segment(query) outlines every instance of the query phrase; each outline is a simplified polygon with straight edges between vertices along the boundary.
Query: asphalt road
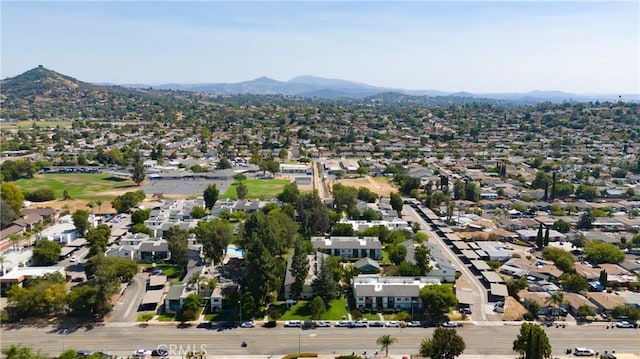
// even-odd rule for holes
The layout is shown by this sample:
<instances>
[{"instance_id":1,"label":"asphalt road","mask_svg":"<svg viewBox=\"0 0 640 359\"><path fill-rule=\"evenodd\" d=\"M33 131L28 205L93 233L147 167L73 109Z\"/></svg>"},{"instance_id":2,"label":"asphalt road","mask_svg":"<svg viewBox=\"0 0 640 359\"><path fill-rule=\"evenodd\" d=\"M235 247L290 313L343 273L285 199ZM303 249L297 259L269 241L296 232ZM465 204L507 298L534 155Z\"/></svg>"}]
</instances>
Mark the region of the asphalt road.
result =
<instances>
[{"instance_id":1,"label":"asphalt road","mask_svg":"<svg viewBox=\"0 0 640 359\"><path fill-rule=\"evenodd\" d=\"M114 308L111 314L110 322L136 322L138 313L137 310L145 294L146 280L147 276L143 273L138 273L131 281L119 299L114 305Z\"/></svg>"},{"instance_id":2,"label":"asphalt road","mask_svg":"<svg viewBox=\"0 0 640 359\"><path fill-rule=\"evenodd\" d=\"M178 329L174 326L152 326L146 327L109 325L109 326L70 330L66 335L62 335L62 328L41 327L25 327L17 329L5 328L0 329L2 349L17 342L53 354L61 353L63 342L66 349L105 350L120 356L130 355L137 348L152 349L158 347L172 349L175 356L179 350L206 350L208 359L218 356L276 355L297 352L299 347L304 352L332 353L373 352L380 349L375 343L376 339L383 334L390 334L399 340L390 347L390 354L401 354L406 355L417 352L421 341L433 334L434 328L319 328L305 331L294 328L239 328L220 331L195 328ZM566 348L580 346L589 347L597 351L614 350L618 353L632 353L640 356L640 329L607 329L592 326L578 327L573 326L563 329L554 327L545 329L556 355L564 354ZM457 330L466 342L465 354L478 355L510 355L513 341L519 330L519 326L498 324L491 326L466 326ZM245 349L239 345L243 340L249 344Z\"/></svg>"},{"instance_id":3,"label":"asphalt road","mask_svg":"<svg viewBox=\"0 0 640 359\"><path fill-rule=\"evenodd\" d=\"M455 265L456 269L462 273L462 278L474 286L474 290L471 295L474 300L472 319L477 320L487 321L487 307L491 306L488 302L487 290L484 287L469 269L452 251L437 234L432 231L430 226L416 211L411 205L403 205L403 211L404 217L410 216L410 220L420 223L422 231L426 232L429 236L429 241L433 243L437 243L451 263Z\"/></svg>"}]
</instances>

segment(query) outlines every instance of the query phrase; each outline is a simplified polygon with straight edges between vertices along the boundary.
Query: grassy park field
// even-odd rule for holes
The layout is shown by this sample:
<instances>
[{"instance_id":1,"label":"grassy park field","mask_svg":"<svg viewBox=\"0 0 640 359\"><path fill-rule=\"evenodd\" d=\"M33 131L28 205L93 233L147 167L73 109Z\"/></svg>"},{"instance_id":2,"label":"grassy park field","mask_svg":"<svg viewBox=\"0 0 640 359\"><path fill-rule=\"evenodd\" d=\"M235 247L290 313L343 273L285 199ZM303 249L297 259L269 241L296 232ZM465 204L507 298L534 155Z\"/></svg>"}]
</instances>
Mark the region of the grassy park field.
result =
<instances>
[{"instance_id":1,"label":"grassy park field","mask_svg":"<svg viewBox=\"0 0 640 359\"><path fill-rule=\"evenodd\" d=\"M283 189L286 184L290 183L290 181L285 179L249 179L242 182L248 187L247 199L266 199L275 198ZM227 191L219 196L219 198L230 198L237 199L236 187L238 183L234 183Z\"/></svg>"},{"instance_id":2,"label":"grassy park field","mask_svg":"<svg viewBox=\"0 0 640 359\"><path fill-rule=\"evenodd\" d=\"M34 121L19 121L15 122L0 122L0 129L4 130L11 129L29 129L33 127ZM37 121L35 123L37 127L42 128L55 128L59 126L62 128L71 128L72 122L70 121Z\"/></svg>"}]
</instances>

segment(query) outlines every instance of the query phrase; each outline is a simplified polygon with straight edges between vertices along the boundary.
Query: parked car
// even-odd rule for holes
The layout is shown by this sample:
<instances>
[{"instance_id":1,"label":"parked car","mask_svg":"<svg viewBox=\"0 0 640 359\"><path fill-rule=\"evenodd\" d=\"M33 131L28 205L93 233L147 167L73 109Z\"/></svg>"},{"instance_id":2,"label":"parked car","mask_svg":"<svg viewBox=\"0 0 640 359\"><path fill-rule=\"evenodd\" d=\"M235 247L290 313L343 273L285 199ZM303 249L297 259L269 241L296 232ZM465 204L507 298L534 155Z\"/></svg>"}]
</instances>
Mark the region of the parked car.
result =
<instances>
[{"instance_id":1,"label":"parked car","mask_svg":"<svg viewBox=\"0 0 640 359\"><path fill-rule=\"evenodd\" d=\"M619 321L616 323L616 327L619 328L635 328L636 326L635 324L627 321Z\"/></svg>"},{"instance_id":2,"label":"parked car","mask_svg":"<svg viewBox=\"0 0 640 359\"><path fill-rule=\"evenodd\" d=\"M369 322L369 327L382 327L384 326L383 322L377 321L372 321L374 322Z\"/></svg>"},{"instance_id":3,"label":"parked car","mask_svg":"<svg viewBox=\"0 0 640 359\"><path fill-rule=\"evenodd\" d=\"M458 323L452 321L449 321L442 323L441 327L453 328L458 327Z\"/></svg>"},{"instance_id":4,"label":"parked car","mask_svg":"<svg viewBox=\"0 0 640 359\"><path fill-rule=\"evenodd\" d=\"M73 255L72 257L71 255L70 262L76 262L78 258L77 255Z\"/></svg>"},{"instance_id":5,"label":"parked car","mask_svg":"<svg viewBox=\"0 0 640 359\"><path fill-rule=\"evenodd\" d=\"M168 355L168 351L164 349L156 349L152 351L151 356L156 357L167 357Z\"/></svg>"},{"instance_id":6,"label":"parked car","mask_svg":"<svg viewBox=\"0 0 640 359\"><path fill-rule=\"evenodd\" d=\"M316 327L330 327L331 325L332 324L328 321L316 321L315 324Z\"/></svg>"},{"instance_id":7,"label":"parked car","mask_svg":"<svg viewBox=\"0 0 640 359\"><path fill-rule=\"evenodd\" d=\"M284 325L286 327L301 327L301 321L299 320L289 320L291 321L286 321Z\"/></svg>"},{"instance_id":8,"label":"parked car","mask_svg":"<svg viewBox=\"0 0 640 359\"><path fill-rule=\"evenodd\" d=\"M254 328L255 326L255 322L253 321L246 321L241 324L242 329L243 328Z\"/></svg>"},{"instance_id":9,"label":"parked car","mask_svg":"<svg viewBox=\"0 0 640 359\"><path fill-rule=\"evenodd\" d=\"M79 350L76 352L77 356L82 357L87 357L91 355L92 353L91 351L87 350Z\"/></svg>"},{"instance_id":10,"label":"parked car","mask_svg":"<svg viewBox=\"0 0 640 359\"><path fill-rule=\"evenodd\" d=\"M363 321L359 320L358 321L354 321L352 324L352 327L356 327L360 328L363 327L367 327L367 323Z\"/></svg>"},{"instance_id":11,"label":"parked car","mask_svg":"<svg viewBox=\"0 0 640 359\"><path fill-rule=\"evenodd\" d=\"M351 327L352 325L351 321L339 320L341 321L336 322L335 327Z\"/></svg>"},{"instance_id":12,"label":"parked car","mask_svg":"<svg viewBox=\"0 0 640 359\"><path fill-rule=\"evenodd\" d=\"M152 354L152 351L150 350L142 349L138 349L134 351L133 356L140 357L144 357Z\"/></svg>"},{"instance_id":13,"label":"parked car","mask_svg":"<svg viewBox=\"0 0 640 359\"><path fill-rule=\"evenodd\" d=\"M472 313L471 309L469 308L460 308L459 312L462 314L464 314L471 315Z\"/></svg>"},{"instance_id":14,"label":"parked car","mask_svg":"<svg viewBox=\"0 0 640 359\"><path fill-rule=\"evenodd\" d=\"M420 322L418 321L411 321L407 323L407 327L420 327L422 326Z\"/></svg>"},{"instance_id":15,"label":"parked car","mask_svg":"<svg viewBox=\"0 0 640 359\"><path fill-rule=\"evenodd\" d=\"M576 356L596 356L598 353L592 349L588 348L580 347L576 347L575 349L574 347L573 355Z\"/></svg>"},{"instance_id":16,"label":"parked car","mask_svg":"<svg viewBox=\"0 0 640 359\"><path fill-rule=\"evenodd\" d=\"M385 326L388 327L395 327L399 328L400 327L400 323L397 321L389 321L387 322L386 322Z\"/></svg>"}]
</instances>

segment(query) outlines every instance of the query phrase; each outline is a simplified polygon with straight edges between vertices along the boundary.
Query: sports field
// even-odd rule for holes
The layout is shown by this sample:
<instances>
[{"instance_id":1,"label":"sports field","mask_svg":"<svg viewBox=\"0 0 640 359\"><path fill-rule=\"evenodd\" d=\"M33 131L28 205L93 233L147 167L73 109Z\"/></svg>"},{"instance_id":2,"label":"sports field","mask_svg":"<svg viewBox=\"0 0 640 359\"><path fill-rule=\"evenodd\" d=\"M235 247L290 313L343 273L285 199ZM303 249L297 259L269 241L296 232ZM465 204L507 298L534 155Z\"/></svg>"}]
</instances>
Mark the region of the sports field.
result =
<instances>
[{"instance_id":1,"label":"sports field","mask_svg":"<svg viewBox=\"0 0 640 359\"><path fill-rule=\"evenodd\" d=\"M101 200L110 200L118 195L128 191L134 191L140 189L129 179L126 180L113 177L107 174L77 174L39 174L30 179L23 179L16 181L16 185L21 189L23 193L28 193L40 189L50 189L54 192L56 199L62 199L64 190L68 191L72 199Z\"/></svg>"},{"instance_id":2,"label":"sports field","mask_svg":"<svg viewBox=\"0 0 640 359\"><path fill-rule=\"evenodd\" d=\"M281 192L286 184L290 183L290 180L282 179L249 179L242 182L247 186L248 190L247 198L252 199L262 199L262 200L274 198ZM237 182L229 187L226 192L220 195L219 198L230 198L237 199L237 195L236 190Z\"/></svg>"}]
</instances>

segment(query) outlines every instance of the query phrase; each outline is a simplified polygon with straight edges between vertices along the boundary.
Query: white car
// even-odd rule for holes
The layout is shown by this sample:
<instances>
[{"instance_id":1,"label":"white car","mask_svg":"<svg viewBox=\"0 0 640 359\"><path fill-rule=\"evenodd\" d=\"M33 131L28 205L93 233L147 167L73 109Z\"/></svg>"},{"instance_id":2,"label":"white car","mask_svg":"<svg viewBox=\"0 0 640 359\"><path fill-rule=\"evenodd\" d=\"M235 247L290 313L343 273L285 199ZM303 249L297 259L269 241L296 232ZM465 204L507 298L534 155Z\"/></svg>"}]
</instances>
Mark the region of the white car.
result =
<instances>
[{"instance_id":1,"label":"white car","mask_svg":"<svg viewBox=\"0 0 640 359\"><path fill-rule=\"evenodd\" d=\"M301 327L301 321L299 320L291 320L286 322L285 322L284 326L287 327Z\"/></svg>"},{"instance_id":2,"label":"white car","mask_svg":"<svg viewBox=\"0 0 640 359\"><path fill-rule=\"evenodd\" d=\"M459 327L457 326L459 325L455 322L451 321L447 321L447 322L442 323L442 327L451 328Z\"/></svg>"},{"instance_id":3,"label":"white car","mask_svg":"<svg viewBox=\"0 0 640 359\"><path fill-rule=\"evenodd\" d=\"M317 321L316 323L315 321L315 326L318 327L330 327L331 325L332 324L328 321Z\"/></svg>"},{"instance_id":4,"label":"white car","mask_svg":"<svg viewBox=\"0 0 640 359\"><path fill-rule=\"evenodd\" d=\"M70 262L76 262L78 258L77 259L77 255L73 255L72 257L71 255Z\"/></svg>"},{"instance_id":5,"label":"white car","mask_svg":"<svg viewBox=\"0 0 640 359\"><path fill-rule=\"evenodd\" d=\"M255 322L253 321L246 321L241 324L242 329L243 328L254 328L255 326Z\"/></svg>"},{"instance_id":6,"label":"white car","mask_svg":"<svg viewBox=\"0 0 640 359\"><path fill-rule=\"evenodd\" d=\"M351 321L348 321L342 320L335 323L335 327L351 327L352 325Z\"/></svg>"},{"instance_id":7,"label":"white car","mask_svg":"<svg viewBox=\"0 0 640 359\"><path fill-rule=\"evenodd\" d=\"M387 322L386 322L385 326L388 327L395 327L399 328L400 327L400 323L397 321L389 321Z\"/></svg>"},{"instance_id":8,"label":"white car","mask_svg":"<svg viewBox=\"0 0 640 359\"><path fill-rule=\"evenodd\" d=\"M588 348L580 347L576 347L575 349L574 347L573 355L576 356L596 356L597 354L597 352L592 349Z\"/></svg>"},{"instance_id":9,"label":"white car","mask_svg":"<svg viewBox=\"0 0 640 359\"><path fill-rule=\"evenodd\" d=\"M407 323L407 327L420 327L422 326L420 322L418 321L411 321Z\"/></svg>"},{"instance_id":10,"label":"white car","mask_svg":"<svg viewBox=\"0 0 640 359\"><path fill-rule=\"evenodd\" d=\"M616 323L616 327L619 328L634 328L635 326L636 325L627 321L620 321Z\"/></svg>"},{"instance_id":11,"label":"white car","mask_svg":"<svg viewBox=\"0 0 640 359\"><path fill-rule=\"evenodd\" d=\"M138 357L142 357L149 356L153 353L152 352L151 350L141 349L137 349L136 351L135 349L133 356Z\"/></svg>"}]
</instances>

